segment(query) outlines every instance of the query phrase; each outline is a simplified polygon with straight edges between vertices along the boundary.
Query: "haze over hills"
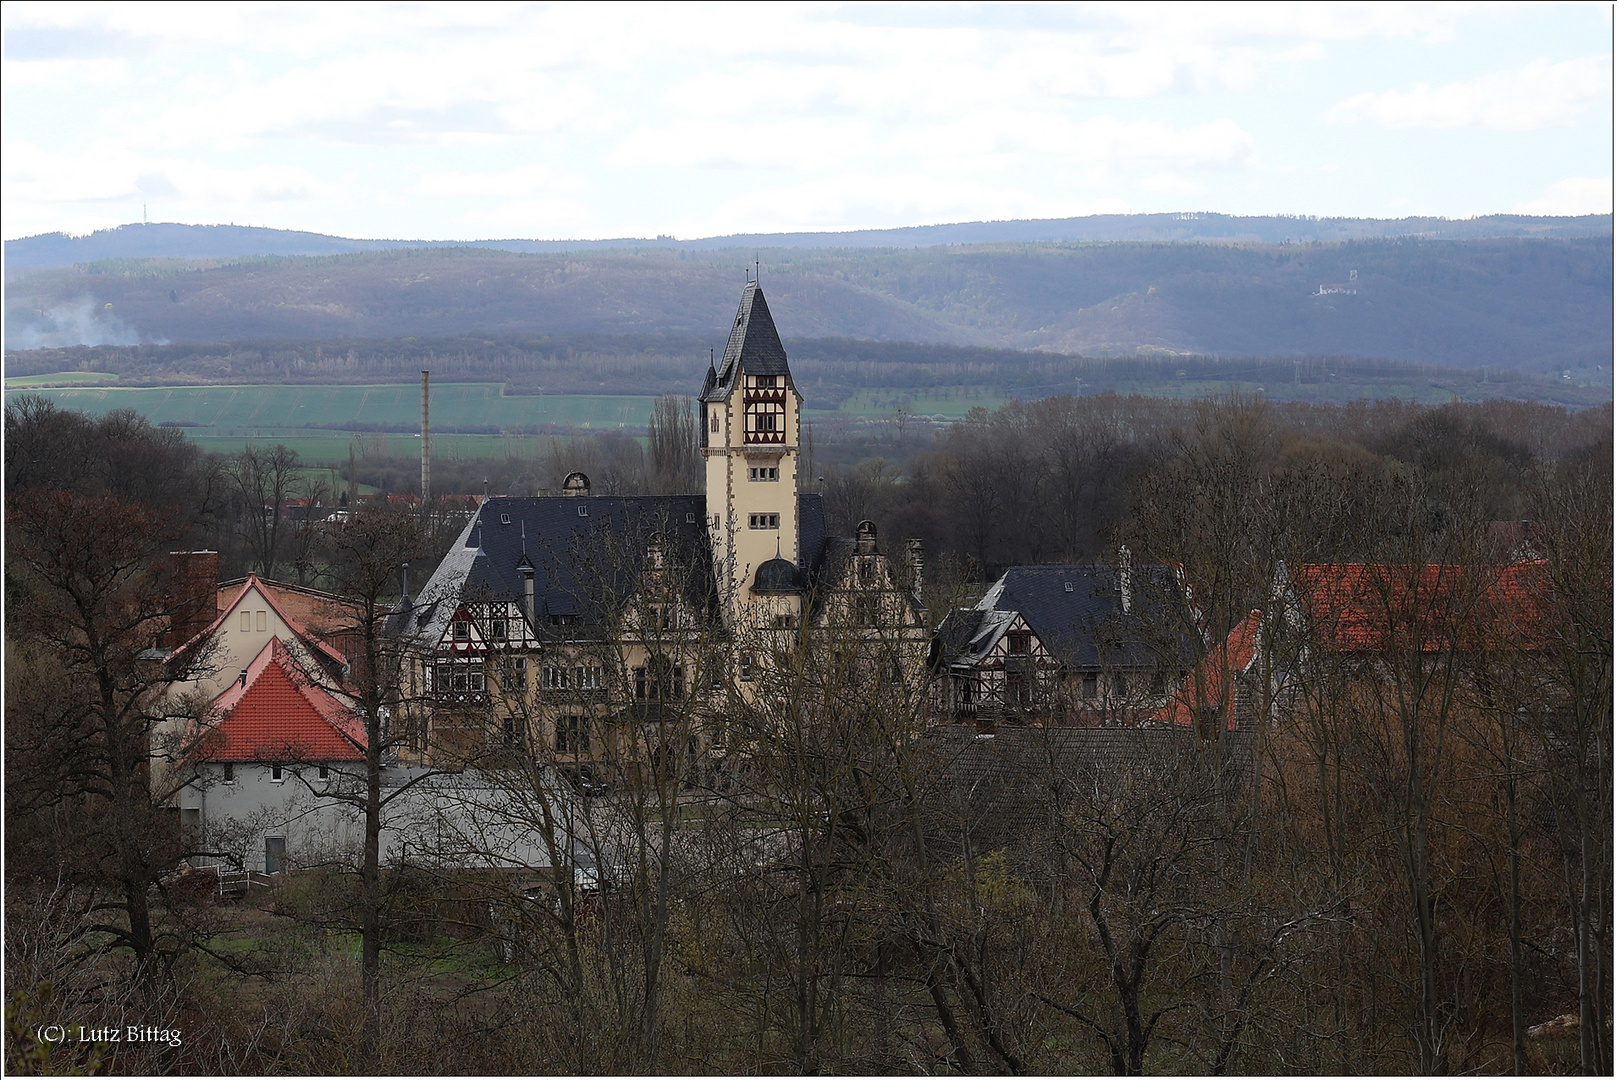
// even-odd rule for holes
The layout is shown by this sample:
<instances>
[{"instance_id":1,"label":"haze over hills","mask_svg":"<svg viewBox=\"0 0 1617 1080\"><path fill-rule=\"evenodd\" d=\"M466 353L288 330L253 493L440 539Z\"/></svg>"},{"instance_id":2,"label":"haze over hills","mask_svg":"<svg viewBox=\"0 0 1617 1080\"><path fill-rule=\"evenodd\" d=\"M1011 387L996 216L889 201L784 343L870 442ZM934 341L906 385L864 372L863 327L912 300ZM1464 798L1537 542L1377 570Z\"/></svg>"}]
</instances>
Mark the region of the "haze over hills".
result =
<instances>
[{"instance_id":1,"label":"haze over hills","mask_svg":"<svg viewBox=\"0 0 1617 1080\"><path fill-rule=\"evenodd\" d=\"M580 240L493 239L465 242L344 238L309 232L234 225L130 224L77 237L57 231L4 242L6 274L120 258L172 258L215 259L278 255L320 255L434 246L470 246L518 252L560 252L638 248L705 251L736 247L780 248L923 247L947 244L1138 241L1178 241L1287 243L1415 236L1431 239L1473 239L1511 237L1567 238L1610 235L1613 221L1608 214L1573 217L1491 215L1467 219L1428 217L1374 219L1284 216L1237 216L1209 213L1101 215L1061 219L974 222L869 230L736 235L678 240L671 237Z\"/></svg>"},{"instance_id":2,"label":"haze over hills","mask_svg":"<svg viewBox=\"0 0 1617 1080\"><path fill-rule=\"evenodd\" d=\"M1161 356L1341 356L1534 371L1609 370L1612 347L1612 242L1609 217L1600 217L1606 231L1594 237L1437 240L1411 238L1276 244L1242 243L1012 243L899 248L769 249L762 259L764 283L783 335L1052 352L1114 358ZM37 271L9 285L5 318L8 349L153 343L530 336L662 335L719 343L755 248L599 250L526 254L459 245L298 258L112 260L66 269Z\"/></svg>"}]
</instances>

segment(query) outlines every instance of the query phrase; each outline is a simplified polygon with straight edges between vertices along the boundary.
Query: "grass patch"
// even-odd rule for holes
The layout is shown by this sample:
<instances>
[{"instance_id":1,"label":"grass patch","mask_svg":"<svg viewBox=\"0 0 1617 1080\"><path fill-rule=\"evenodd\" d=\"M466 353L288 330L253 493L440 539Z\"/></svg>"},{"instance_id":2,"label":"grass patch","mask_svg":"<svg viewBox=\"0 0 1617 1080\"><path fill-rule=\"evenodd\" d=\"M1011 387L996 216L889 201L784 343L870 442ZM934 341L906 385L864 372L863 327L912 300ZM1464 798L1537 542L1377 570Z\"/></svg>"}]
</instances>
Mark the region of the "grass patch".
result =
<instances>
[{"instance_id":1,"label":"grass patch","mask_svg":"<svg viewBox=\"0 0 1617 1080\"><path fill-rule=\"evenodd\" d=\"M120 377L116 374L80 371L68 371L56 373L14 377L5 377L4 384L7 390L14 388L71 386L80 385L115 384Z\"/></svg>"}]
</instances>

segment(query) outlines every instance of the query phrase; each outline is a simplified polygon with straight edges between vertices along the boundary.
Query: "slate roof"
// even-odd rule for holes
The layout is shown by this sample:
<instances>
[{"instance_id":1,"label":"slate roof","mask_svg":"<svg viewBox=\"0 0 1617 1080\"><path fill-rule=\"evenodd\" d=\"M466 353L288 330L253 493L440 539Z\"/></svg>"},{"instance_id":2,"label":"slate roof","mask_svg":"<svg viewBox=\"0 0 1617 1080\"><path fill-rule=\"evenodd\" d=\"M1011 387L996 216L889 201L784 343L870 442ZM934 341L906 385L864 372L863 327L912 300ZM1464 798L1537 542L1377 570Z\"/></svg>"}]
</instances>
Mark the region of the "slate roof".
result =
<instances>
[{"instance_id":1,"label":"slate roof","mask_svg":"<svg viewBox=\"0 0 1617 1080\"><path fill-rule=\"evenodd\" d=\"M581 626L599 624L614 593L631 588L647 558L646 545L638 540L660 532L674 558L702 566L692 585L705 593L689 597L692 603L710 610L714 594L704 495L672 496L596 496L490 497L479 509L408 610L390 621L391 629L429 648L440 640L461 601L523 601L525 584L518 565L525 556L534 568L535 616L543 626L551 615L575 617ZM819 494L799 493L800 573L810 581L822 565L826 544L823 500Z\"/></svg>"},{"instance_id":2,"label":"slate roof","mask_svg":"<svg viewBox=\"0 0 1617 1080\"><path fill-rule=\"evenodd\" d=\"M1186 667L1195 662L1199 649L1193 620L1172 568L1163 564L1136 566L1132 571L1130 612L1123 611L1117 566L1012 566L990 589L974 609L952 611L939 626L933 664L971 666L980 661L1006 631L1015 612L1020 614L1047 651L1068 669L1149 668L1170 661ZM1103 650L1103 643L1109 640L1118 644Z\"/></svg>"},{"instance_id":3,"label":"slate roof","mask_svg":"<svg viewBox=\"0 0 1617 1080\"><path fill-rule=\"evenodd\" d=\"M700 399L704 401L718 401L727 399L741 370L754 375L790 375L786 353L758 282L752 281L745 286L735 321L715 378L705 384Z\"/></svg>"},{"instance_id":4,"label":"slate roof","mask_svg":"<svg viewBox=\"0 0 1617 1080\"><path fill-rule=\"evenodd\" d=\"M363 720L335 696L310 680L283 641L277 638L267 643L247 669L245 680L238 680L216 697L203 724L194 733L192 756L200 760L241 762L256 761L274 762L363 760L366 743Z\"/></svg>"}]
</instances>

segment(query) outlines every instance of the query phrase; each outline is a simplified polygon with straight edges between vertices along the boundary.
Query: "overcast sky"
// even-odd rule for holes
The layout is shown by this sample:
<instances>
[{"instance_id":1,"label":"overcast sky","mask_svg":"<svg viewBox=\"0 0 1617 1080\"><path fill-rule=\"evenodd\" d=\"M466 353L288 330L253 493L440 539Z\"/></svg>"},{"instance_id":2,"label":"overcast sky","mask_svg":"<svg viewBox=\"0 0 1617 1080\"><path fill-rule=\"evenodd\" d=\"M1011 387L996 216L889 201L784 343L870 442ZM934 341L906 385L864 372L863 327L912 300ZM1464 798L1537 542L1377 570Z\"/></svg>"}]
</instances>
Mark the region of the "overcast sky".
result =
<instances>
[{"instance_id":1,"label":"overcast sky","mask_svg":"<svg viewBox=\"0 0 1617 1080\"><path fill-rule=\"evenodd\" d=\"M1114 212L1202 211L1368 216L1611 212L1611 20L1608 6L885 5L71 4L4 4L2 211L6 239L57 229L78 233L142 219L247 224L383 238L585 238L841 229Z\"/></svg>"}]
</instances>

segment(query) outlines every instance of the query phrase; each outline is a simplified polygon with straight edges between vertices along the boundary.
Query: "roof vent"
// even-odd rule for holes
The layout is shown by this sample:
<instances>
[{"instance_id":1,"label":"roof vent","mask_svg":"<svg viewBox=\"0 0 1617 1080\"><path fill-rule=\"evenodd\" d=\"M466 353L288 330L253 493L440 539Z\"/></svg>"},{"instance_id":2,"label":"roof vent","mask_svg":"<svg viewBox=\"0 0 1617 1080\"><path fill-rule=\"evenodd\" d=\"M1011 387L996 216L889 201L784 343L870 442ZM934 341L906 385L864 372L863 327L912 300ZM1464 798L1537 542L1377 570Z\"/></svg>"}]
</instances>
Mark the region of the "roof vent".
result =
<instances>
[{"instance_id":1,"label":"roof vent","mask_svg":"<svg viewBox=\"0 0 1617 1080\"><path fill-rule=\"evenodd\" d=\"M686 524L694 524L696 520L696 516L693 511L686 514Z\"/></svg>"},{"instance_id":2,"label":"roof vent","mask_svg":"<svg viewBox=\"0 0 1617 1080\"><path fill-rule=\"evenodd\" d=\"M1074 592L1075 587L1073 582L1067 581L1069 582L1064 582L1064 586L1065 592L1070 593Z\"/></svg>"},{"instance_id":3,"label":"roof vent","mask_svg":"<svg viewBox=\"0 0 1617 1080\"><path fill-rule=\"evenodd\" d=\"M587 506L581 505L577 508L577 515L580 517L589 517L589 511Z\"/></svg>"},{"instance_id":4,"label":"roof vent","mask_svg":"<svg viewBox=\"0 0 1617 1080\"><path fill-rule=\"evenodd\" d=\"M500 516L500 520L501 524L506 525L511 524L510 515L502 513Z\"/></svg>"}]
</instances>

